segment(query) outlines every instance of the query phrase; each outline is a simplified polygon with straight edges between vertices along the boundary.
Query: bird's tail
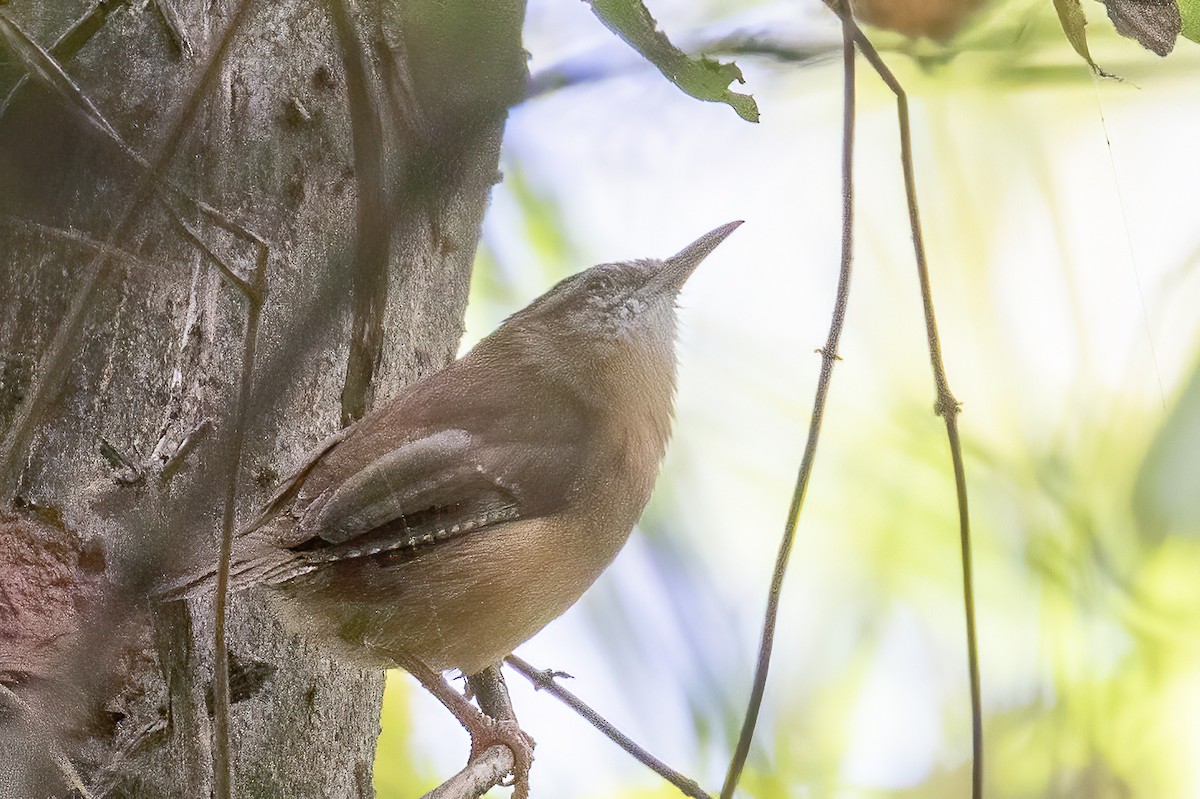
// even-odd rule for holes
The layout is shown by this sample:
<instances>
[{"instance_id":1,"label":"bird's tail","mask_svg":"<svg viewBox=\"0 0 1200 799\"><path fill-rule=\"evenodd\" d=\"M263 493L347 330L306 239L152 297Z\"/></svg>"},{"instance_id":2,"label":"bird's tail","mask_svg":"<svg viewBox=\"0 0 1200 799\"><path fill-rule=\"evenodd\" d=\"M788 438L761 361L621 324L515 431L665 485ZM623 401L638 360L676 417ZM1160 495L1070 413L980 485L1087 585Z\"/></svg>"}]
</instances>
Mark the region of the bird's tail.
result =
<instances>
[{"instance_id":1,"label":"bird's tail","mask_svg":"<svg viewBox=\"0 0 1200 799\"><path fill-rule=\"evenodd\" d=\"M172 580L159 587L155 592L155 597L161 601L170 601L197 598L215 593L218 575L216 566L208 566L202 570ZM231 562L229 576L229 588L231 592L240 590L266 582L262 579L271 571L259 560Z\"/></svg>"},{"instance_id":2,"label":"bird's tail","mask_svg":"<svg viewBox=\"0 0 1200 799\"><path fill-rule=\"evenodd\" d=\"M311 567L297 554L265 543L260 538L259 531L255 530L236 538L229 571L229 591L234 592L259 585L271 585L280 583L309 571ZM217 567L211 564L199 570L186 575L168 580L155 591L155 597L161 601L169 601L202 597L214 593L217 585Z\"/></svg>"}]
</instances>

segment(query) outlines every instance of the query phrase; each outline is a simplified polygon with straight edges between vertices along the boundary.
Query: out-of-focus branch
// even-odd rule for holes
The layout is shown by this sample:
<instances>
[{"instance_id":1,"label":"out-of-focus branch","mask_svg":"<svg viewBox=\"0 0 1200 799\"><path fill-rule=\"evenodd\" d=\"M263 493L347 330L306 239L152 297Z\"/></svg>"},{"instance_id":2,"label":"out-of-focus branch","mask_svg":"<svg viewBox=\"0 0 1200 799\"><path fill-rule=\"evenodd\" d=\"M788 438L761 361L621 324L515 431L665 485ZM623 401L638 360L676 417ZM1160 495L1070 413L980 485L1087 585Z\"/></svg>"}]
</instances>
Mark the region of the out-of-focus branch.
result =
<instances>
[{"instance_id":1,"label":"out-of-focus branch","mask_svg":"<svg viewBox=\"0 0 1200 799\"><path fill-rule=\"evenodd\" d=\"M15 693L0 681L0 706L7 705L23 714L27 722L36 733L36 737L44 738L48 753L61 774L64 784L82 799L92 799L92 794L87 790L73 765L53 739L54 732L46 729L35 712Z\"/></svg>"}]
</instances>

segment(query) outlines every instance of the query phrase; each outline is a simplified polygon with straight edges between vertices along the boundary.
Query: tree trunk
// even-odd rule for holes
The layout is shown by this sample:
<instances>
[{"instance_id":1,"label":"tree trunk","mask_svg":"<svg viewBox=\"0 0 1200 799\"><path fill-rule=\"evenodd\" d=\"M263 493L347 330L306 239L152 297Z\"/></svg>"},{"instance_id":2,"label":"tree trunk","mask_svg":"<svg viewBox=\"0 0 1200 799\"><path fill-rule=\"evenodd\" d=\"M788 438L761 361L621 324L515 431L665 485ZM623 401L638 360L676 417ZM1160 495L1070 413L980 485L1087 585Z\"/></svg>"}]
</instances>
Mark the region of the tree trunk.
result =
<instances>
[{"instance_id":1,"label":"tree trunk","mask_svg":"<svg viewBox=\"0 0 1200 799\"><path fill-rule=\"evenodd\" d=\"M455 353L483 211L497 171L506 110L524 91L523 3L245 0L95 1L0 5L0 96L10 95L0 120L0 487L13 506L0 521L0 682L12 689L0 699L0 797L67 795L70 767L53 759L66 753L92 796L203 797L212 791L212 602L154 606L146 598L157 581L186 564L215 559L227 503L243 523L312 446L406 382L442 367ZM229 633L234 796L369 797L383 675L349 667L280 629L255 589L230 600Z\"/></svg>"}]
</instances>

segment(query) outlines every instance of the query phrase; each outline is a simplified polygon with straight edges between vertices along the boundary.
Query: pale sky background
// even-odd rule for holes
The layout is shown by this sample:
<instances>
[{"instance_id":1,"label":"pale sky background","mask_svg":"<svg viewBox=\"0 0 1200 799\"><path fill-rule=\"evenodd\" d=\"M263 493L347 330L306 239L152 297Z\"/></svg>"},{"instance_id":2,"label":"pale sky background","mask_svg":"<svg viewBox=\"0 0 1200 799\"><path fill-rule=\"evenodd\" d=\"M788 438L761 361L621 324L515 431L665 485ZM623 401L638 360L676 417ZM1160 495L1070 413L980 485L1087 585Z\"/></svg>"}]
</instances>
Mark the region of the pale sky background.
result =
<instances>
[{"instance_id":1,"label":"pale sky background","mask_svg":"<svg viewBox=\"0 0 1200 799\"><path fill-rule=\"evenodd\" d=\"M729 752L717 716L715 737L697 738L685 685L718 679L727 702L740 709L748 693L765 593L804 440L839 265L840 58L803 68L737 57L763 115L759 126L744 122L726 106L696 102L629 56L580 2L531 2L526 32L532 72L580 55L633 66L616 77L535 99L514 110L509 123L504 163L556 209L570 251L566 262L549 264L530 247L519 205L506 184L497 185L483 234L490 279L506 283L514 299L504 308L473 294L465 343L472 343L562 275L602 261L667 256L711 228L737 218L747 222L700 268L682 294L677 432L650 513L662 539L690 552L705 599L693 607L707 641L697 659L655 565L655 547L640 532L583 602L518 650L528 661L574 674L569 687L664 760L718 791ZM916 171L950 384L965 410L960 420L967 440L1003 452L1080 438L1088 425L1159 422L1197 360L1200 283L1194 264L1200 242L1200 88L1197 46L1182 40L1173 59L1162 62L1129 42L1099 42L1092 52L1138 69L1136 82L1095 81L1064 46L1018 63L1059 65L1052 79L1011 81L997 55L961 55L951 66L924 75L902 54L884 54L911 92ZM816 469L789 574L755 765L768 769L781 752L803 753L804 739L774 741L776 724L848 667L866 669L830 779L848 787L908 787L970 756L962 617L953 588L959 559L943 427L931 412L933 394L900 175L894 102L860 58L856 260L850 307ZM989 711L1021 703L1044 689L1025 668L1045 657L1033 597L1015 591L1004 507L980 503L977 550L979 612L985 697ZM594 797L661 782L550 697L532 692L510 671L517 714L538 743L532 786L536 796ZM837 26L817 1L732 5L659 0L650 4L663 29L683 43L699 31L776 29L817 41L836 40ZM946 583L876 585L855 527L885 526L894 496L935 507L926 542L892 541L897 550L918 549ZM462 765L468 746L455 721L429 697L413 696L422 756L435 774L447 776ZM871 661L856 665L851 653L867 628L882 638ZM971 487L992 475L968 452ZM636 609L614 628L614 594ZM1087 3L1096 28L1104 26L1099 4ZM1124 456L1097 446L1095 459Z\"/></svg>"}]
</instances>

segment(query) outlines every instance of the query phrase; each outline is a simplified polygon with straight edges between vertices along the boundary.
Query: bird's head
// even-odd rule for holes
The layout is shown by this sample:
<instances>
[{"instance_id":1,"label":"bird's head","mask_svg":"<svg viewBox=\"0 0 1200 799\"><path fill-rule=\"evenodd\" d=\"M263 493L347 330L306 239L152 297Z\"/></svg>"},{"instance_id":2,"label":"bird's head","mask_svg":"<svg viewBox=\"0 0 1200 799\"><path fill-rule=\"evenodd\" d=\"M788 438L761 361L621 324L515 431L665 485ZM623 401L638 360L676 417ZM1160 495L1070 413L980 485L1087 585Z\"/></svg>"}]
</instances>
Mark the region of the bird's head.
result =
<instances>
[{"instance_id":1,"label":"bird's head","mask_svg":"<svg viewBox=\"0 0 1200 799\"><path fill-rule=\"evenodd\" d=\"M742 223L737 221L713 230L666 260L651 259L601 264L566 278L507 320L497 333L507 329L529 335L553 345L557 353L581 364L590 363L599 367L608 357L631 348L669 354L673 349L675 330L675 303L680 290L699 264Z\"/></svg>"}]
</instances>

